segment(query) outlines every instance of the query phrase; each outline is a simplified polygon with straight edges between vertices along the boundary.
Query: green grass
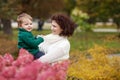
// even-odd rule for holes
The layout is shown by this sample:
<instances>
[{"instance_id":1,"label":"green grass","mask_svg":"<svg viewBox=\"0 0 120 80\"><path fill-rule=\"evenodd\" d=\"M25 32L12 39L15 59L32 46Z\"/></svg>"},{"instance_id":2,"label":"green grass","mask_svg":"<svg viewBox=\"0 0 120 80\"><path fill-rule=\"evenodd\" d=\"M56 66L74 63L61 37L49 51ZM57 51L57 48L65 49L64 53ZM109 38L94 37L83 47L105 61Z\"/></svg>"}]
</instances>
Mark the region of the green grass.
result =
<instances>
[{"instance_id":1,"label":"green grass","mask_svg":"<svg viewBox=\"0 0 120 80\"><path fill-rule=\"evenodd\" d=\"M118 38L115 36L119 33L107 33L103 32L105 33L99 32L101 33L96 32L98 33L90 32L75 32L73 36L69 38L71 45L71 50L72 52L77 51L84 51L90 49L88 48L92 48L95 44L102 46L105 46L110 49L116 49L116 52L114 53L119 53L120 51L120 45L119 47L120 43L120 38ZM32 32L35 36L39 34L39 35L41 34L45 35L51 33L51 32L50 30L46 30L40 31L33 30ZM17 40L18 30L14 29L16 30L13 30L13 34L12 39L16 41L17 43ZM1 33L0 31L0 36L5 36Z\"/></svg>"},{"instance_id":2,"label":"green grass","mask_svg":"<svg viewBox=\"0 0 120 80\"><path fill-rule=\"evenodd\" d=\"M103 32L105 33L101 33L87 32L85 33L79 32L77 33L76 33L71 37L69 39L71 43L71 51L79 50L80 51L84 51L89 49L90 48L91 48L96 44L100 46L104 46L110 49L114 49L118 50L119 49L118 53L119 51L120 53L120 45L119 47L120 43L120 39L118 37L117 39L117 35L116 37L117 33L107 33Z\"/></svg>"}]
</instances>

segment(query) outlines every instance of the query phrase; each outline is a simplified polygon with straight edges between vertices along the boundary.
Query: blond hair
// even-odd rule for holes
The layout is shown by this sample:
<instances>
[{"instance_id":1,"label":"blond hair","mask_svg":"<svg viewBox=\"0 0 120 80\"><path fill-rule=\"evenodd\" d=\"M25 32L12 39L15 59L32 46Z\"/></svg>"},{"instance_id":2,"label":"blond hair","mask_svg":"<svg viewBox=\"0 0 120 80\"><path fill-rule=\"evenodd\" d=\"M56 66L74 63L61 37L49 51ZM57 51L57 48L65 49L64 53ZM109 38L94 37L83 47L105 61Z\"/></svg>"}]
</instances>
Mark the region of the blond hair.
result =
<instances>
[{"instance_id":1,"label":"blond hair","mask_svg":"<svg viewBox=\"0 0 120 80\"><path fill-rule=\"evenodd\" d=\"M30 15L26 13L23 13L19 15L18 14L17 21L19 28L22 23L23 23L26 18L31 20L32 22L33 19Z\"/></svg>"}]
</instances>

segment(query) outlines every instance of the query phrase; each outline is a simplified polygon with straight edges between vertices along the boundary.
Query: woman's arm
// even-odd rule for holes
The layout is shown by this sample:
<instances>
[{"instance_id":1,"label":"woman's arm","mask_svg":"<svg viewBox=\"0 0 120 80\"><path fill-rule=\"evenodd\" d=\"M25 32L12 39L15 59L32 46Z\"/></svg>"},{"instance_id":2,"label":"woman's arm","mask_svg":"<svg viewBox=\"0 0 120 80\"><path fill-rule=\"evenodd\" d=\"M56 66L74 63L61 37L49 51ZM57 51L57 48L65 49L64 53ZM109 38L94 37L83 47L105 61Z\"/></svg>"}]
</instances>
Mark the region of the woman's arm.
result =
<instances>
[{"instance_id":1,"label":"woman's arm","mask_svg":"<svg viewBox=\"0 0 120 80\"><path fill-rule=\"evenodd\" d=\"M64 47L56 47L58 48L54 48L51 50L46 54L38 59L40 61L44 63L47 62L47 63L51 63L55 62L55 60L62 57L66 55L65 49L62 48Z\"/></svg>"}]
</instances>

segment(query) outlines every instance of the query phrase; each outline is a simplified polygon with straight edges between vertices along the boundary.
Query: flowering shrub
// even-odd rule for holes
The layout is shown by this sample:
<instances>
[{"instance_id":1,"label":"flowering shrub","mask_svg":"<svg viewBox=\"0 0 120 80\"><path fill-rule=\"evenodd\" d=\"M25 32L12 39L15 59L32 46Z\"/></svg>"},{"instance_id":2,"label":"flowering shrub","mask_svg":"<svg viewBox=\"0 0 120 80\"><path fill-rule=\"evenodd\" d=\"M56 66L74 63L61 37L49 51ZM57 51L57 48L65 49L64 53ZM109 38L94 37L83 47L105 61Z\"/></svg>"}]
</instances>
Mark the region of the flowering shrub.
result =
<instances>
[{"instance_id":1,"label":"flowering shrub","mask_svg":"<svg viewBox=\"0 0 120 80\"><path fill-rule=\"evenodd\" d=\"M85 21L89 19L89 17L87 13L82 12L79 8L75 7L72 12L71 15L72 18L77 24L82 31L92 31L92 25L89 24Z\"/></svg>"},{"instance_id":2,"label":"flowering shrub","mask_svg":"<svg viewBox=\"0 0 120 80\"><path fill-rule=\"evenodd\" d=\"M79 59L76 60L78 61L72 62L72 63L69 67L68 71L68 75L70 79L71 77L71 80L74 78L76 80L119 80L120 78L120 56L113 56L107 52L106 48L102 46L95 45L95 46L87 51L87 53L88 53L90 54L86 56L85 54L79 54Z\"/></svg>"},{"instance_id":3,"label":"flowering shrub","mask_svg":"<svg viewBox=\"0 0 120 80\"><path fill-rule=\"evenodd\" d=\"M69 63L69 61L65 61L60 63L56 63L52 65L51 65L47 63L41 63L40 61L34 60L33 56L30 53L23 49L22 48L19 52L19 55L16 60L13 57L13 56L8 53L3 56L0 56L0 80L66 80L66 73Z\"/></svg>"}]
</instances>

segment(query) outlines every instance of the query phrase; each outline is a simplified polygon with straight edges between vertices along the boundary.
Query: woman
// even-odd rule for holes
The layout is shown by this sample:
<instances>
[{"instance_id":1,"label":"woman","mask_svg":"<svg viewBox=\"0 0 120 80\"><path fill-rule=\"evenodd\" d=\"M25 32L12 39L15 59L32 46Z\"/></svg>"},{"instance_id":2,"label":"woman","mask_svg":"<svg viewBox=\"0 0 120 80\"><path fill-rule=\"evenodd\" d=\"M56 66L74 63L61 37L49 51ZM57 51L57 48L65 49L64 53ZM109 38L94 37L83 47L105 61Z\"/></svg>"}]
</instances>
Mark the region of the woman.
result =
<instances>
[{"instance_id":1,"label":"woman","mask_svg":"<svg viewBox=\"0 0 120 80\"><path fill-rule=\"evenodd\" d=\"M61 14L55 14L57 15L53 15L51 18L51 22L52 20L51 25L52 25L51 28L52 33L48 35L44 36L43 35L44 41L44 42L39 45L39 50L45 53L45 55L44 55L38 59L39 61L43 62L52 63L61 61L69 59L70 43L67 38L70 36L72 36L73 33L75 28L75 24L70 18L65 15Z\"/></svg>"}]
</instances>

